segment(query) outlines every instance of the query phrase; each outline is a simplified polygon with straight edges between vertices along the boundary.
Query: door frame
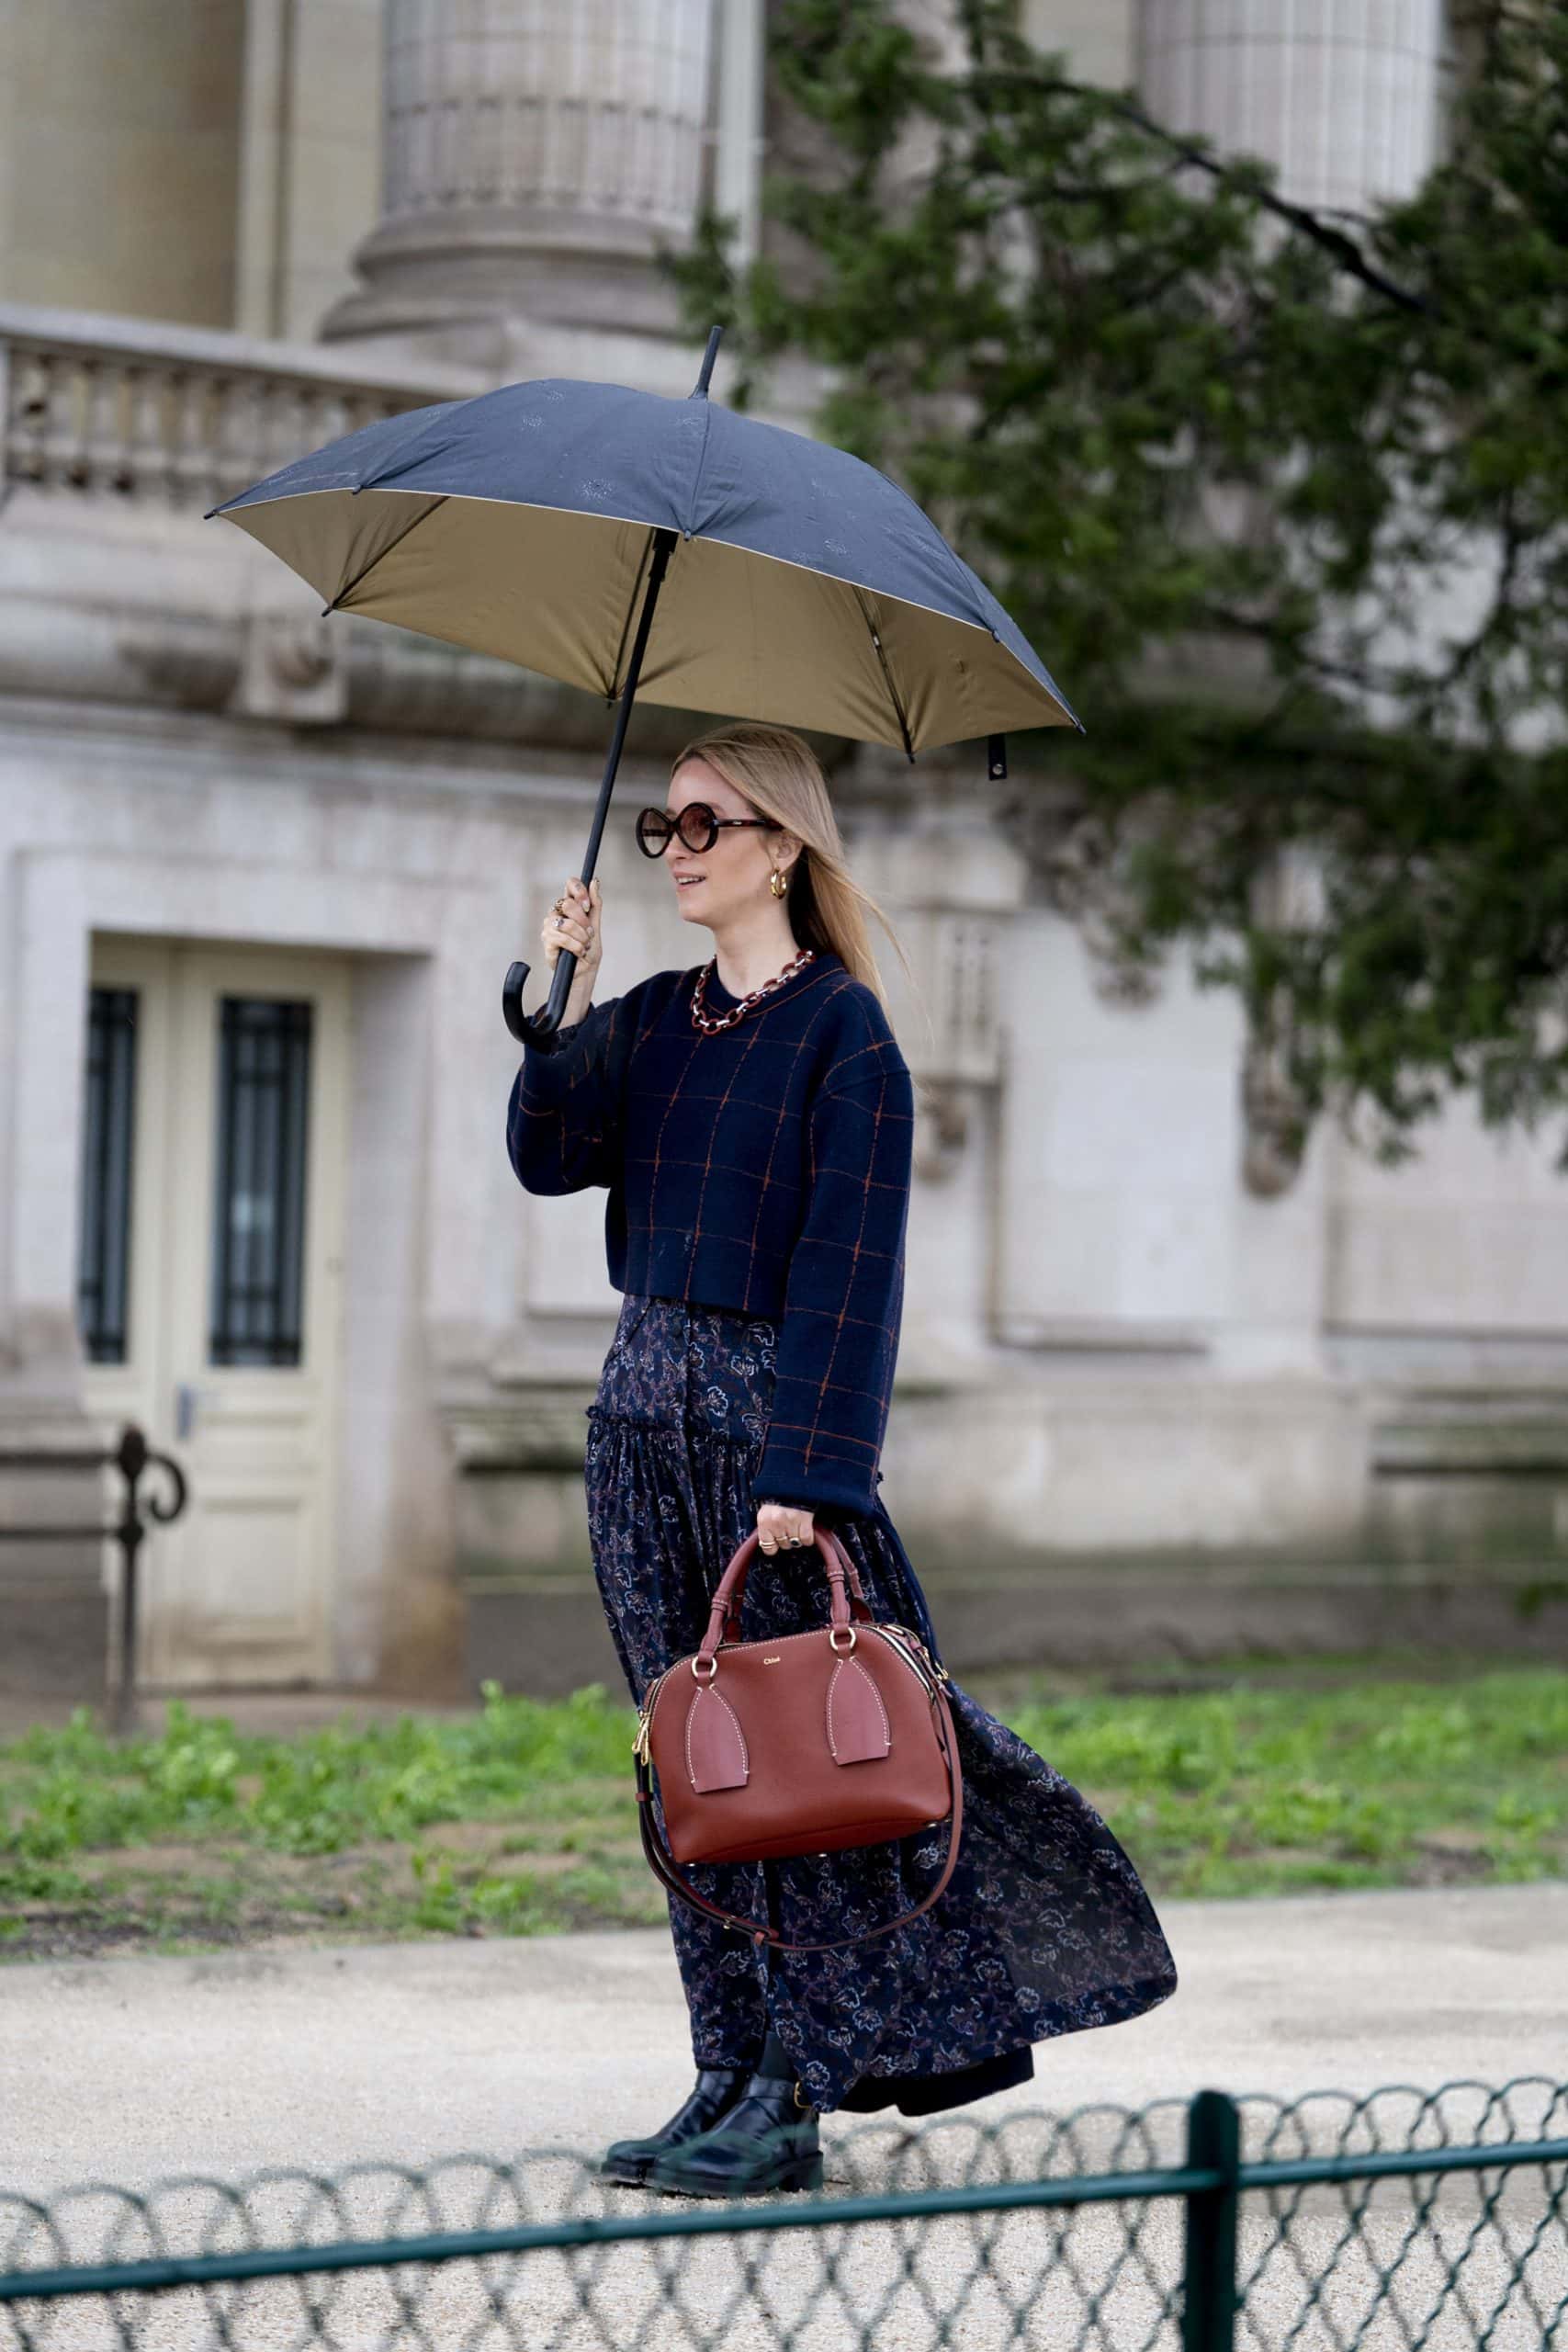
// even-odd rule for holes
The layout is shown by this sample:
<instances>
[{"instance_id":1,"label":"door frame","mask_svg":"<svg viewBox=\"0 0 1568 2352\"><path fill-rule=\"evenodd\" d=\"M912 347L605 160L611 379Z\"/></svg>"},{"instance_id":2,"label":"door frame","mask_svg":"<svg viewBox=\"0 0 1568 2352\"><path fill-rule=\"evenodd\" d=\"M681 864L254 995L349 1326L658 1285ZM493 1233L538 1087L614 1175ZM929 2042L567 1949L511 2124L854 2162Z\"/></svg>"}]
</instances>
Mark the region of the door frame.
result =
<instances>
[{"instance_id":1,"label":"door frame","mask_svg":"<svg viewBox=\"0 0 1568 2352\"><path fill-rule=\"evenodd\" d=\"M225 993L310 1000L314 1009L305 1185L307 1207L301 1311L302 1372L317 1389L309 1416L315 1530L306 1613L288 1671L246 1669L246 1642L181 1644L182 1590L190 1589L192 1554L203 1540L199 1493L181 1522L151 1534L143 1554L143 1605L139 1611L137 1679L149 1690L233 1680L332 1680L342 1469L344 1269L353 999L352 958L330 950L96 933L91 943L89 984L139 990L131 1183L127 1361L121 1365L85 1365L85 1401L96 1419L134 1419L179 1456L175 1405L182 1381L231 1395L268 1375L259 1368L209 1365L206 1357L216 1173L217 1003ZM118 1552L107 1547L106 1585L118 1589ZM197 1247L180 1246L177 1225L201 1236Z\"/></svg>"}]
</instances>

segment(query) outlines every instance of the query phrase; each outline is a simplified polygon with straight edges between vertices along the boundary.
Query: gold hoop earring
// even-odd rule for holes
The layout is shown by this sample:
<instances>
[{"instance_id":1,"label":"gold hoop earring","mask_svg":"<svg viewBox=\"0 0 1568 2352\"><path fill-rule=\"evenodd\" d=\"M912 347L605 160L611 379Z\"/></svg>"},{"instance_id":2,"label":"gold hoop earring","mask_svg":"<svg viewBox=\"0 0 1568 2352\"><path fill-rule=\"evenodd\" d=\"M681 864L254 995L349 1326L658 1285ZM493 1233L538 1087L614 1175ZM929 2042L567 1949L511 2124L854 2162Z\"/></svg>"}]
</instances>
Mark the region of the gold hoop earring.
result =
<instances>
[{"instance_id":1,"label":"gold hoop earring","mask_svg":"<svg viewBox=\"0 0 1568 2352\"><path fill-rule=\"evenodd\" d=\"M785 896L788 887L787 876L775 868L771 872L770 886L773 896L777 899Z\"/></svg>"}]
</instances>

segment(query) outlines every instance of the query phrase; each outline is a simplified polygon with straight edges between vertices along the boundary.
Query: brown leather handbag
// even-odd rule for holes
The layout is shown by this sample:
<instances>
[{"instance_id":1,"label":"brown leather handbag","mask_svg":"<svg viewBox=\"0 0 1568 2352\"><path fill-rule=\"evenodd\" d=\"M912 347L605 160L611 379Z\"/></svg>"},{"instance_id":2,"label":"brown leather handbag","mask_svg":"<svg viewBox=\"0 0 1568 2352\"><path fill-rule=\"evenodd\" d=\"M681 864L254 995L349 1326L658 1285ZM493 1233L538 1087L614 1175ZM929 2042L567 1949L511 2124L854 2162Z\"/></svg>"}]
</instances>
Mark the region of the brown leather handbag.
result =
<instances>
[{"instance_id":1,"label":"brown leather handbag","mask_svg":"<svg viewBox=\"0 0 1568 2352\"><path fill-rule=\"evenodd\" d=\"M759 1543L755 1531L739 1545L714 1595L708 1626L698 1651L675 1660L645 1690L634 1747L642 1842L650 1866L666 1886L696 1908L784 1951L839 1951L906 1925L931 1906L951 1881L963 1829L962 1778L944 1670L910 1629L874 1620L854 1564L830 1530L818 1525L813 1537L830 1585L830 1623L814 1629L748 1643L737 1639L748 1570ZM676 1864L749 1861L819 1853L899 1838L949 1822L947 1854L939 1878L916 1908L857 1936L824 1943L788 1943L775 1928L727 1912L686 1882ZM651 1775L656 1774L670 1850L657 1838Z\"/></svg>"}]
</instances>

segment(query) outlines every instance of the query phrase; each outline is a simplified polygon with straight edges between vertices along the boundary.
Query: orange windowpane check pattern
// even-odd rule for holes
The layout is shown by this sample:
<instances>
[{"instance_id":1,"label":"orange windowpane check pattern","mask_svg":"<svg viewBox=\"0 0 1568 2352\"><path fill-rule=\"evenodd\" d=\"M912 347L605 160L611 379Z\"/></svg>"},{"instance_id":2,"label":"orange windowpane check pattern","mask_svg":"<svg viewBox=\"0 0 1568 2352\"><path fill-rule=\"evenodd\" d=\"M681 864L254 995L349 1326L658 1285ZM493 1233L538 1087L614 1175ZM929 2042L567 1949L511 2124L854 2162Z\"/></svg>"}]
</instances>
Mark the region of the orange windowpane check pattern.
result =
<instances>
[{"instance_id":1,"label":"orange windowpane check pattern","mask_svg":"<svg viewBox=\"0 0 1568 2352\"><path fill-rule=\"evenodd\" d=\"M526 1191L552 1195L604 1185L608 1275L616 1289L779 1320L773 1412L755 1479L755 1498L856 1512L874 1510L901 1318L913 1135L912 1082L878 999L825 950L728 1031L705 1036L693 1027L690 1006L699 967L657 973L562 1032L554 1055L526 1051L508 1103L508 1145L513 1166ZM707 1001L721 1011L735 1001L709 976Z\"/></svg>"}]
</instances>

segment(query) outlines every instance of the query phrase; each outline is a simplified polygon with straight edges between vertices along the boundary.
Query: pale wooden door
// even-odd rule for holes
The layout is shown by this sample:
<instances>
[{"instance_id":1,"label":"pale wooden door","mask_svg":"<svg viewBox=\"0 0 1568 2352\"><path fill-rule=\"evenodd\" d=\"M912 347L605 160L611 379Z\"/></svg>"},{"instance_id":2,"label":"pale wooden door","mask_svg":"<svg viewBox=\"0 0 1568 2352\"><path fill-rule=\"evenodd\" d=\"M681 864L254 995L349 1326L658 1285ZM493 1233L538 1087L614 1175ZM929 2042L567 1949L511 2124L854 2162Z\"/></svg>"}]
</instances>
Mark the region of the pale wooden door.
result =
<instances>
[{"instance_id":1,"label":"pale wooden door","mask_svg":"<svg viewBox=\"0 0 1568 2352\"><path fill-rule=\"evenodd\" d=\"M96 1314L88 1402L107 1420L135 1417L180 1460L191 1485L188 1510L143 1552L138 1675L150 1685L270 1683L331 1677L350 995L346 964L333 957L116 939L97 943L93 962L96 1012L108 1000L134 1033L131 1135L116 1145L109 1126L125 1114L90 1093L83 1195L84 1331ZM89 1278L96 1255L114 1272L112 1224L124 1223L122 1334ZM119 1149L130 1195L105 1205L101 1171Z\"/></svg>"}]
</instances>

